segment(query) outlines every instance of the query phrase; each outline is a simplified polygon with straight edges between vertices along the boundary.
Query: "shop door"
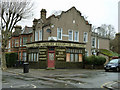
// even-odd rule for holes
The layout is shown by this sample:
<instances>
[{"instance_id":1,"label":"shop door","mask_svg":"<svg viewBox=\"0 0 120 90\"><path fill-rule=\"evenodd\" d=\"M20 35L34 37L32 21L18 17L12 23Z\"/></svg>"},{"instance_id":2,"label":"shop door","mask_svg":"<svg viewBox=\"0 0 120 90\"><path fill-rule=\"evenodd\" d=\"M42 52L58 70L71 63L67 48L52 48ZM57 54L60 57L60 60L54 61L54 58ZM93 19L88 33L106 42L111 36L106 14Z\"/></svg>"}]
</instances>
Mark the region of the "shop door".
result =
<instances>
[{"instance_id":1,"label":"shop door","mask_svg":"<svg viewBox=\"0 0 120 90\"><path fill-rule=\"evenodd\" d=\"M48 51L48 68L54 68L55 66L55 51Z\"/></svg>"}]
</instances>

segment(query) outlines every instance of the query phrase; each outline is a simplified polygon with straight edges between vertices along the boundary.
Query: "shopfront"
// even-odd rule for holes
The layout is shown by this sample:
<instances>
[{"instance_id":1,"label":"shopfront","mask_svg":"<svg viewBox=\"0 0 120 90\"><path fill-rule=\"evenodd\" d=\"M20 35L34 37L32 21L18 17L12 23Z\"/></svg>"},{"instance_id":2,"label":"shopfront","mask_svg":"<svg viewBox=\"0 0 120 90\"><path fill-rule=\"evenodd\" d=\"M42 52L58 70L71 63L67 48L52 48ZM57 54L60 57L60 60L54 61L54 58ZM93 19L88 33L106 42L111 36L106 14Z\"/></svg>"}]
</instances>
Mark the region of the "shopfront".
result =
<instances>
[{"instance_id":1,"label":"shopfront","mask_svg":"<svg viewBox=\"0 0 120 90\"><path fill-rule=\"evenodd\" d=\"M82 68L84 66L84 62L85 48L85 43L70 42L62 41L38 41L40 42L28 43L27 46L27 59L29 63L31 68L41 68L48 69L65 68Z\"/></svg>"}]
</instances>

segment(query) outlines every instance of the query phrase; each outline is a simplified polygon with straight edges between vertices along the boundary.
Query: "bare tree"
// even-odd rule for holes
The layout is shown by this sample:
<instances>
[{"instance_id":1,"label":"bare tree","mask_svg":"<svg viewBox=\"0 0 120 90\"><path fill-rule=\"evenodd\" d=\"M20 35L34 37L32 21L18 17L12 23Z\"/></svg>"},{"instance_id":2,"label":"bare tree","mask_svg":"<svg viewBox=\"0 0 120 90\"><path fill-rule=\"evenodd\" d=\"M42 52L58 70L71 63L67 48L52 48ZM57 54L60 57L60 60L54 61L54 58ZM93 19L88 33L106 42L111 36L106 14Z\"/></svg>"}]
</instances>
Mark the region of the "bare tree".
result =
<instances>
[{"instance_id":1,"label":"bare tree","mask_svg":"<svg viewBox=\"0 0 120 90\"><path fill-rule=\"evenodd\" d=\"M99 32L103 34L101 35L110 39L114 39L116 31L115 33L115 31L114 27L112 25L102 24L100 27Z\"/></svg>"},{"instance_id":2,"label":"bare tree","mask_svg":"<svg viewBox=\"0 0 120 90\"><path fill-rule=\"evenodd\" d=\"M33 10L33 3L26 0L13 0L15 1L11 0L2 0L0 3L1 4L0 7L1 23L1 25L2 29L1 27L2 39L2 49L1 47L2 51L2 67L1 65L2 70L4 70L8 67L6 67L5 52L5 49L7 45L8 39L12 36L13 30L16 24L23 19L25 19L32 15L31 11Z\"/></svg>"},{"instance_id":3,"label":"bare tree","mask_svg":"<svg viewBox=\"0 0 120 90\"><path fill-rule=\"evenodd\" d=\"M97 33L101 36L111 39L114 39L116 31L115 33L115 31L114 27L112 25L102 24L98 29L97 27L97 31L95 31L95 27L93 25L92 30L92 32L96 32Z\"/></svg>"}]
</instances>

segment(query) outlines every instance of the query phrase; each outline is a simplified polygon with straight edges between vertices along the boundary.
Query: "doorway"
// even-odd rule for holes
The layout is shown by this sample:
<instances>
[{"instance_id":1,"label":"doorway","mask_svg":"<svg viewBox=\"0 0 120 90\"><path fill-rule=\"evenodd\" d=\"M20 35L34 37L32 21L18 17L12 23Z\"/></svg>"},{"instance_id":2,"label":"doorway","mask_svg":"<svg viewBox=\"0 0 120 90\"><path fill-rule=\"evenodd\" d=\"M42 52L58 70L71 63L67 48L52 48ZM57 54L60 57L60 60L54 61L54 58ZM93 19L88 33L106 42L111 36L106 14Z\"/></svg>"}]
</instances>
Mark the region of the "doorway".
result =
<instances>
[{"instance_id":1,"label":"doorway","mask_svg":"<svg viewBox=\"0 0 120 90\"><path fill-rule=\"evenodd\" d=\"M48 67L46 68L50 69L48 68L54 69L55 67L55 52L54 48L49 48L48 51Z\"/></svg>"}]
</instances>

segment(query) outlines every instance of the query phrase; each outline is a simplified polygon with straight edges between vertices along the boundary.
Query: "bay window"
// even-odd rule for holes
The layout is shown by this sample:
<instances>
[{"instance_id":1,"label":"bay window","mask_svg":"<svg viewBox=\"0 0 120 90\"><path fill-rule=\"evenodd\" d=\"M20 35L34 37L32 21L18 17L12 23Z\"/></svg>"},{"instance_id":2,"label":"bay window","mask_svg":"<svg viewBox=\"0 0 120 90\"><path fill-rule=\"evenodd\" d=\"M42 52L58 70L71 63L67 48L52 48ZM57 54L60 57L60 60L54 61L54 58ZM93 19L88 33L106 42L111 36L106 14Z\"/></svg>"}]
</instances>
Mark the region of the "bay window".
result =
<instances>
[{"instance_id":1,"label":"bay window","mask_svg":"<svg viewBox=\"0 0 120 90\"><path fill-rule=\"evenodd\" d=\"M39 33L39 40L42 40L42 30L40 30Z\"/></svg>"},{"instance_id":2,"label":"bay window","mask_svg":"<svg viewBox=\"0 0 120 90\"><path fill-rule=\"evenodd\" d=\"M35 31L35 41L38 41L38 31Z\"/></svg>"}]
</instances>

